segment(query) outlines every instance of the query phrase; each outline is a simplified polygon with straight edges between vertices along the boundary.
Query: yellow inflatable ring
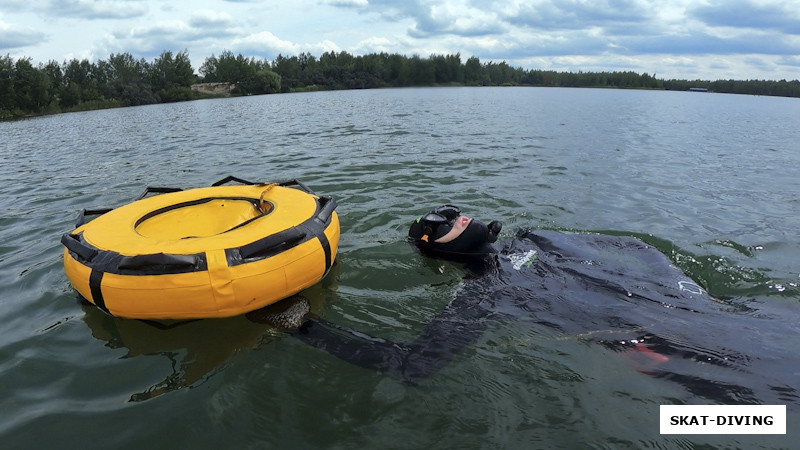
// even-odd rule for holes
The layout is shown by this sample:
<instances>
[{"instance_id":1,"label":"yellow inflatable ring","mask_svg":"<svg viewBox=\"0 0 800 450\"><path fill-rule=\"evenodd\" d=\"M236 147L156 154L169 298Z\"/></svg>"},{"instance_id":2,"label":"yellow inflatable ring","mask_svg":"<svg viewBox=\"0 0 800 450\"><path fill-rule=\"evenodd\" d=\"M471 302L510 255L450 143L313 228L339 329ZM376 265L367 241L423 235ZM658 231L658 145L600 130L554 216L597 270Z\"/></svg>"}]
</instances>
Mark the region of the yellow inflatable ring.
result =
<instances>
[{"instance_id":1,"label":"yellow inflatable ring","mask_svg":"<svg viewBox=\"0 0 800 450\"><path fill-rule=\"evenodd\" d=\"M329 270L336 256L340 232L335 199L317 196L297 180L278 184L255 184L231 176L209 187L186 190L170 188L148 188L138 201L113 209L91 211L83 210L74 231L63 235L65 273L73 286L83 297L113 316L146 319L182 319L235 316L260 308L292 295L319 282ZM100 215L92 221L84 224L85 215ZM224 186L229 180L246 184ZM153 191L162 195L147 197Z\"/></svg>"}]
</instances>

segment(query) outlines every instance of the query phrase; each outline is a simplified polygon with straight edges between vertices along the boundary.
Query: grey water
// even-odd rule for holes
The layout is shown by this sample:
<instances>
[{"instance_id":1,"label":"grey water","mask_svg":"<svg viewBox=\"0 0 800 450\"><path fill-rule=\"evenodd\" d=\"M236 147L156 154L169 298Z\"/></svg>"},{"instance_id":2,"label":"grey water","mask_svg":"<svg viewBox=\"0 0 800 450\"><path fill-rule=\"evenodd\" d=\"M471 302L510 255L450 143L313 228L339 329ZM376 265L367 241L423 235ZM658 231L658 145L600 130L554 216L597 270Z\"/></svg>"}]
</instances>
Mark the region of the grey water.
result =
<instances>
[{"instance_id":1,"label":"grey water","mask_svg":"<svg viewBox=\"0 0 800 450\"><path fill-rule=\"evenodd\" d=\"M231 174L252 181L300 180L317 192L338 199L342 233L337 263L321 283L303 292L316 316L387 340L409 341L450 302L466 272L460 264L425 260L404 239L410 222L437 205L452 202L473 218L504 221L503 242L521 228L631 235L654 246L714 297L732 307L715 325L752 323L750 336L769 329L787 330L782 342L744 342L755 356L765 346L785 348L786 355L799 355L800 269L800 103L797 99L674 92L540 88L424 88L287 94L189 102L67 114L0 123L0 441L3 448L235 448L698 448L788 448L800 417L800 404L788 402L788 436L660 436L658 420L660 404L706 404L714 401L660 376L638 371L615 352L592 341L523 321L498 321L435 375L414 386L345 362L244 317L200 321L165 330L138 321L112 318L81 301L63 273L60 235L71 230L79 208L120 206L136 198L147 186L200 187ZM699 359L688 366L693 376L715 382L715 369ZM800 368L770 375L800 389Z\"/></svg>"}]
</instances>

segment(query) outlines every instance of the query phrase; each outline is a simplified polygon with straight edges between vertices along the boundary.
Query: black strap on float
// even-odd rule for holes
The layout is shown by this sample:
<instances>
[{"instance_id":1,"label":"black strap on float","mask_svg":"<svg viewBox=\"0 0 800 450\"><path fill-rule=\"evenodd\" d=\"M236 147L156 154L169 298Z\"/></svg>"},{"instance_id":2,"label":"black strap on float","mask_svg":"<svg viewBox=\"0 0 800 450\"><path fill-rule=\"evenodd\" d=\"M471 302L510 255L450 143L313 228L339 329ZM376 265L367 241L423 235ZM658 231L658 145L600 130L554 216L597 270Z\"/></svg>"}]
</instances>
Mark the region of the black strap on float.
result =
<instances>
[{"instance_id":1,"label":"black strap on float","mask_svg":"<svg viewBox=\"0 0 800 450\"><path fill-rule=\"evenodd\" d=\"M229 182L233 181L237 182L241 184L250 185L260 184L261 183L256 183L244 180L240 178L233 176L230 175L212 184L211 186L214 187L220 186L228 183Z\"/></svg>"},{"instance_id":2,"label":"black strap on float","mask_svg":"<svg viewBox=\"0 0 800 450\"><path fill-rule=\"evenodd\" d=\"M170 254L160 253L125 256L111 250L101 250L84 241L82 233L78 234L65 233L61 238L61 242L73 255L80 262L94 270L111 273L127 275L149 275L174 274L208 270L205 252L193 254Z\"/></svg>"},{"instance_id":3,"label":"black strap on float","mask_svg":"<svg viewBox=\"0 0 800 450\"><path fill-rule=\"evenodd\" d=\"M137 199L138 200L144 199L148 194L153 193L159 194L164 193L169 193L182 191L183 189L179 188L167 187L152 187L148 186L145 190Z\"/></svg>"},{"instance_id":4,"label":"black strap on float","mask_svg":"<svg viewBox=\"0 0 800 450\"><path fill-rule=\"evenodd\" d=\"M337 205L336 201L330 196L318 197L316 211L311 217L298 225L242 246L225 250L228 265L233 266L244 264L275 255L312 239L318 239L325 255L325 273L330 269L332 262L332 250L329 242L324 232L329 223Z\"/></svg>"},{"instance_id":5,"label":"black strap on float","mask_svg":"<svg viewBox=\"0 0 800 450\"><path fill-rule=\"evenodd\" d=\"M99 250L81 241L81 236L68 233L65 233L61 238L61 242L68 250L77 255L82 259L88 262L92 261L97 254Z\"/></svg>"},{"instance_id":6,"label":"black strap on float","mask_svg":"<svg viewBox=\"0 0 800 450\"><path fill-rule=\"evenodd\" d=\"M239 250L241 257L245 259L264 258L280 253L294 246L308 236L307 233L294 226L288 229L271 235L240 247Z\"/></svg>"},{"instance_id":7,"label":"black strap on float","mask_svg":"<svg viewBox=\"0 0 800 450\"><path fill-rule=\"evenodd\" d=\"M260 183L252 182L230 175L212 184L213 187L220 186L228 183L232 181L247 185L266 184L268 183ZM296 179L286 181L277 183L276 185L284 187L294 186L298 187L305 192L313 195L317 195L310 188L303 183Z\"/></svg>"},{"instance_id":8,"label":"black strap on float","mask_svg":"<svg viewBox=\"0 0 800 450\"><path fill-rule=\"evenodd\" d=\"M321 227L317 237L323 249L325 257L325 269L324 274L327 274L332 265L332 250L329 241L324 233L325 228L331 219L331 217L336 207L338 206L335 200L329 196L325 196L319 198L320 208L320 212L316 215L314 219Z\"/></svg>"},{"instance_id":9,"label":"black strap on float","mask_svg":"<svg viewBox=\"0 0 800 450\"><path fill-rule=\"evenodd\" d=\"M94 304L99 308L105 312L112 315L105 303L104 297L102 291L102 279L105 273L103 271L92 268L90 273L89 282L90 290Z\"/></svg>"},{"instance_id":10,"label":"black strap on float","mask_svg":"<svg viewBox=\"0 0 800 450\"><path fill-rule=\"evenodd\" d=\"M287 181L277 184L280 186L288 187L289 186L297 186L307 193L314 195L316 195L314 191L313 191L304 184L298 180L294 179L292 180Z\"/></svg>"},{"instance_id":11,"label":"black strap on float","mask_svg":"<svg viewBox=\"0 0 800 450\"><path fill-rule=\"evenodd\" d=\"M101 209L82 209L79 213L75 224L75 228L79 227L86 223L86 216L98 216L104 214L113 210L113 208L105 208Z\"/></svg>"}]
</instances>

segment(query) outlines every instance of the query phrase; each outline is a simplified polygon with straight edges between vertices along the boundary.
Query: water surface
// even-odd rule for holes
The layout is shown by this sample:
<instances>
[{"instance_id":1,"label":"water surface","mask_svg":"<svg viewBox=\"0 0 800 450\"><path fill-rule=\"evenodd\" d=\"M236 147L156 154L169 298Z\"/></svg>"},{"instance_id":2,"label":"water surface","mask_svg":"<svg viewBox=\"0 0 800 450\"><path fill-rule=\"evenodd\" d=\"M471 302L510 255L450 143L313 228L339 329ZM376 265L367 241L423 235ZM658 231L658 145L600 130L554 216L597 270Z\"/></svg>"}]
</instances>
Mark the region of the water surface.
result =
<instances>
[{"instance_id":1,"label":"water surface","mask_svg":"<svg viewBox=\"0 0 800 450\"><path fill-rule=\"evenodd\" d=\"M229 174L256 181L297 179L338 201L343 234L337 264L325 281L303 293L315 314L333 322L390 340L409 341L452 299L465 273L460 265L423 259L404 242L409 222L439 203L454 203L474 217L504 221L503 241L523 227L633 235L655 246L712 295L731 305L730 324L740 324L749 317L788 331L784 343L752 341L752 353L765 346L784 346L788 355L800 354L797 343L799 238L800 103L796 99L670 92L526 88L440 88L307 93L236 98L78 113L0 123L0 312L0 436L6 448L77 445L86 448L190 447L397 448L674 448L705 444L722 447L788 447L787 437L705 436L659 436L658 404L714 402L667 379L638 372L616 353L589 340L524 321L498 321L438 373L416 387L349 364L243 317L202 321L165 331L137 321L115 319L79 302L62 271L60 235L71 230L79 208L122 205L139 195L146 186L202 187ZM701 378L714 381L713 369L699 361L688 369ZM800 372L789 370L776 376L788 384L800 385ZM799 404L788 404L790 430L798 423Z\"/></svg>"}]
</instances>

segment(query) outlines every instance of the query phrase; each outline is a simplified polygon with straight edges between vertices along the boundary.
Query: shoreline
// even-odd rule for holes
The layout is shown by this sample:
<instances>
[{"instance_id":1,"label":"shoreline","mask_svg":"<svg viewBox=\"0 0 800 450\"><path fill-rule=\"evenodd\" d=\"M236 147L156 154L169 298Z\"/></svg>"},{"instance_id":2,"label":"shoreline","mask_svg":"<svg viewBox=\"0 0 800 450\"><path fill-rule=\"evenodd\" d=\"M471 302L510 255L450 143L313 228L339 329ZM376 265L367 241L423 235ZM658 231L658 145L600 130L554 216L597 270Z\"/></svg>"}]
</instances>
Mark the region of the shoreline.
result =
<instances>
[{"instance_id":1,"label":"shoreline","mask_svg":"<svg viewBox=\"0 0 800 450\"><path fill-rule=\"evenodd\" d=\"M259 94L240 94L235 92L237 87L234 83L218 82L210 83L196 83L191 85L190 89L193 95L190 99L167 102L148 103L147 105L162 104L221 98L230 98L253 95L266 95L334 91L384 89L427 88L469 87L523 87L582 89L595 89L661 91L704 93L714 93L736 95L766 96L788 98L798 98L775 95L731 93L729 92L719 92L708 89L701 91L689 89L671 89L664 87L624 87L603 85L593 86L564 86L517 84L485 85L461 83L451 83L411 86L384 86L372 88L355 89L349 88L334 88L318 85L312 85L295 88L282 92ZM100 110L133 107L146 105L125 105L116 100L101 100L83 103L69 109L61 111L46 111L41 113L5 116L0 115L0 122L8 122L46 116Z\"/></svg>"}]
</instances>

